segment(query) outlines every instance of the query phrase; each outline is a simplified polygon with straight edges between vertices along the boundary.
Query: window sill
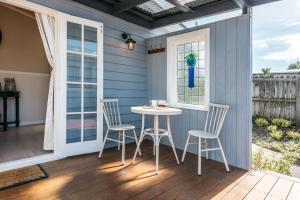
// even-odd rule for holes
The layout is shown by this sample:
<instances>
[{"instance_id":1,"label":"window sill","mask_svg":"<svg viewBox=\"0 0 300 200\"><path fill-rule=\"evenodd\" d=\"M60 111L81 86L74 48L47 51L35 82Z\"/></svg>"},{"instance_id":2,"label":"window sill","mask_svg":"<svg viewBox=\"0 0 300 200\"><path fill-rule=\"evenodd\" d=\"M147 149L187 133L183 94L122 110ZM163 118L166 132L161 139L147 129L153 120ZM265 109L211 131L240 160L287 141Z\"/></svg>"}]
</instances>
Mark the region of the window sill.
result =
<instances>
[{"instance_id":1,"label":"window sill","mask_svg":"<svg viewBox=\"0 0 300 200\"><path fill-rule=\"evenodd\" d=\"M191 110L204 111L208 111L208 106L199 106L195 105L183 104L176 104L174 105L170 105L170 107L185 109Z\"/></svg>"}]
</instances>

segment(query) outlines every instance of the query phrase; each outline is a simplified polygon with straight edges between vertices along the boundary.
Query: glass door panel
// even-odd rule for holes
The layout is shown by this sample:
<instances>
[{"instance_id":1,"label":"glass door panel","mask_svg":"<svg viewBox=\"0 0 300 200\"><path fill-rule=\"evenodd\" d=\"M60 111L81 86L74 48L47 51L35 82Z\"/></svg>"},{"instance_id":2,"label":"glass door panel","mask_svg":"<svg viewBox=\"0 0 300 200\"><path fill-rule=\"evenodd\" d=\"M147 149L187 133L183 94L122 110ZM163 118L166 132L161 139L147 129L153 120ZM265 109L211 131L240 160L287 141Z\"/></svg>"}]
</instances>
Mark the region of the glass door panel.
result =
<instances>
[{"instance_id":1,"label":"glass door panel","mask_svg":"<svg viewBox=\"0 0 300 200\"><path fill-rule=\"evenodd\" d=\"M79 114L74 114L70 115L67 115L67 143L81 142L81 115Z\"/></svg>"},{"instance_id":2,"label":"glass door panel","mask_svg":"<svg viewBox=\"0 0 300 200\"><path fill-rule=\"evenodd\" d=\"M85 114L84 117L84 125L83 140L86 141L96 140L97 136L97 115L95 114Z\"/></svg>"},{"instance_id":3,"label":"glass door panel","mask_svg":"<svg viewBox=\"0 0 300 200\"><path fill-rule=\"evenodd\" d=\"M81 52L82 46L82 26L83 25L70 22L67 22L67 49L68 51Z\"/></svg>"},{"instance_id":4,"label":"glass door panel","mask_svg":"<svg viewBox=\"0 0 300 200\"><path fill-rule=\"evenodd\" d=\"M98 88L97 78L98 56L97 54L98 50L98 29L93 27L82 24L78 24L73 22L67 22L67 97L67 128L66 142L67 144L84 142L97 140L97 122L98 114L97 110Z\"/></svg>"},{"instance_id":5,"label":"glass door panel","mask_svg":"<svg viewBox=\"0 0 300 200\"><path fill-rule=\"evenodd\" d=\"M89 54L97 55L97 29L92 27L86 26L84 26L84 53Z\"/></svg>"}]
</instances>

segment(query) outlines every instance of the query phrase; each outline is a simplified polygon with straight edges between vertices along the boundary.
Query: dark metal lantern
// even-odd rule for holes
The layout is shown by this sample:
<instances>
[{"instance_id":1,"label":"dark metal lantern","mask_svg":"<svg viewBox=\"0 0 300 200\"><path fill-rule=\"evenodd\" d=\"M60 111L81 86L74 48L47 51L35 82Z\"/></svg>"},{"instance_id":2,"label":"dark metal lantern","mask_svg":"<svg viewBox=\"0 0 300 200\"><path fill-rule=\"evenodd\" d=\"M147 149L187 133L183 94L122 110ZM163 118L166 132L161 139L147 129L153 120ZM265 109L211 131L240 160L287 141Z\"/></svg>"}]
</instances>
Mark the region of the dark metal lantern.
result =
<instances>
[{"instance_id":1,"label":"dark metal lantern","mask_svg":"<svg viewBox=\"0 0 300 200\"><path fill-rule=\"evenodd\" d=\"M136 43L136 41L132 39L130 34L126 33L122 33L122 36L123 40L127 40L124 42L128 45L128 49L131 50L135 49L134 48L134 44Z\"/></svg>"}]
</instances>

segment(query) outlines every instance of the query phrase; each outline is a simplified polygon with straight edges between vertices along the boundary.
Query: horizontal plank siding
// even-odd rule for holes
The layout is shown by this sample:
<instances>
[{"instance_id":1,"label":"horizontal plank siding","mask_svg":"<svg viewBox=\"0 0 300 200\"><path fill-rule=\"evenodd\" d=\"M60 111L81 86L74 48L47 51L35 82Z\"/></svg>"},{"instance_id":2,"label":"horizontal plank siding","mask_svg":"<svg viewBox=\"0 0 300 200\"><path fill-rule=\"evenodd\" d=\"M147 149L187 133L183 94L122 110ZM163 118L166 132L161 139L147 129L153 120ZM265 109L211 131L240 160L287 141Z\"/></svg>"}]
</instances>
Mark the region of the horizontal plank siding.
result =
<instances>
[{"instance_id":1,"label":"horizontal plank siding","mask_svg":"<svg viewBox=\"0 0 300 200\"><path fill-rule=\"evenodd\" d=\"M249 99L251 94L248 86L250 79L251 72L250 63L250 15L244 15L204 26L196 29L206 28L210 28L210 102L222 104L228 104L230 108L221 133L221 141L230 165L246 169L250 169L250 152L251 124L249 120L251 113L251 105L249 105ZM147 59L148 75L148 87L149 99L166 99L166 81L167 77L166 70L166 52L148 55ZM186 141L188 130L195 129L203 129L206 117L206 112L184 109L182 115L172 117L171 126L175 144L177 148L183 149ZM165 35L158 37L147 39L147 48L162 47L166 47L166 38L171 35ZM211 152L209 156L213 159L224 162L219 152ZM197 147L190 147L189 151L193 153L197 153ZM212 147L216 145L215 141L208 144ZM182 31L174 34L173 35L182 33Z\"/></svg>"},{"instance_id":2,"label":"horizontal plank siding","mask_svg":"<svg viewBox=\"0 0 300 200\"><path fill-rule=\"evenodd\" d=\"M103 52L104 50L104 75L104 98L118 98L120 102L119 102L121 117L123 123L131 123L137 127L137 134L140 135L141 117L142 116L131 113L130 108L135 105L143 105L147 102L148 96L147 71L146 64L147 60L146 51L146 45L145 38L151 35L146 29L137 26L115 18L89 8L70 1L60 0L45 1L39 0L33 0L31 1L69 14L103 23L104 27ZM121 37L122 32L130 33L132 37L136 42L134 50L128 50L127 45ZM111 147L115 143L109 143L106 147ZM104 121L104 134L106 130L106 124Z\"/></svg>"}]
</instances>

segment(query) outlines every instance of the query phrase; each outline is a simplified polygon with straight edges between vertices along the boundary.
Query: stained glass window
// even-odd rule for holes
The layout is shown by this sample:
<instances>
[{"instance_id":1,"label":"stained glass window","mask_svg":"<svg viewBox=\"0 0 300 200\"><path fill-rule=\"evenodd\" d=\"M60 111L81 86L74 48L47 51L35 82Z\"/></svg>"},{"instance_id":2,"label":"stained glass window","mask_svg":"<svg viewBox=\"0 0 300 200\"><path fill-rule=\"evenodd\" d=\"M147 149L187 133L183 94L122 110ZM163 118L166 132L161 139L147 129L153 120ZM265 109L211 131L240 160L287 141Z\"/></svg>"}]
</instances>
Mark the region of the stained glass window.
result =
<instances>
[{"instance_id":1,"label":"stained glass window","mask_svg":"<svg viewBox=\"0 0 300 200\"><path fill-rule=\"evenodd\" d=\"M205 41L195 41L197 42L177 44L177 60L176 64L177 70L177 102L181 104L204 105L205 103L205 86L206 66L205 68L206 60L206 46ZM187 62L187 57L193 54L196 60L194 66L189 66ZM193 74L193 76L190 75Z\"/></svg>"}]
</instances>

